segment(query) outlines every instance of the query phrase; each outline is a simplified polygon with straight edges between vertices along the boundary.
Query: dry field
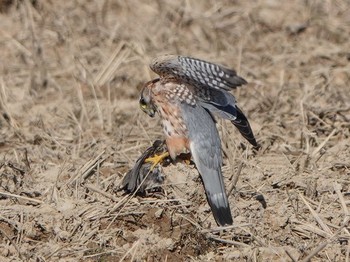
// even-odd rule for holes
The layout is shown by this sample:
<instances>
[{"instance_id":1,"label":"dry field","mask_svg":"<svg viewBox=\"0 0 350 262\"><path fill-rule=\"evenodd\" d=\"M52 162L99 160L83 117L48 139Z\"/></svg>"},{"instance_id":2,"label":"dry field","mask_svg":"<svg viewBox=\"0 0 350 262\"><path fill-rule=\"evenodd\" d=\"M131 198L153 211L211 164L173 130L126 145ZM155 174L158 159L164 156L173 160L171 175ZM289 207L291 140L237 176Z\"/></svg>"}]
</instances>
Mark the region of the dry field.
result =
<instances>
[{"instance_id":1,"label":"dry field","mask_svg":"<svg viewBox=\"0 0 350 262\"><path fill-rule=\"evenodd\" d=\"M0 261L303 261L350 261L350 4L348 0L242 1L194 1L79 0L63 1L25 0L0 0ZM149 59L164 53L188 55L223 64L236 69L250 84L233 91L240 106L247 115L262 148L257 154L228 122L218 121L224 156L224 175L235 224L223 231L218 230L210 212L200 180L194 167L180 163L163 168L165 179L162 190L142 196L131 196L117 190L126 171L132 167L136 159L154 140L163 136L158 117L151 119L139 110L138 99L140 85L156 76L148 68Z\"/></svg>"}]
</instances>

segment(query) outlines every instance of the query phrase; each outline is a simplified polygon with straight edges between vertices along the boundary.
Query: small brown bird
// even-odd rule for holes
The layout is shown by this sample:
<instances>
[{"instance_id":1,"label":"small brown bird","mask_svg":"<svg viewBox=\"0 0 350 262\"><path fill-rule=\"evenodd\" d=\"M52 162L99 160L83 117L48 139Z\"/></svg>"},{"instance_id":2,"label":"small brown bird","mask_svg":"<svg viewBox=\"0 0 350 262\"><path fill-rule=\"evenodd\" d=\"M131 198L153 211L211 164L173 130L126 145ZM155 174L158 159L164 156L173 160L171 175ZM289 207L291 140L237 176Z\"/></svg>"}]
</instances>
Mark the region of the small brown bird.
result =
<instances>
[{"instance_id":1,"label":"small brown bird","mask_svg":"<svg viewBox=\"0 0 350 262\"><path fill-rule=\"evenodd\" d=\"M150 147L146 149L143 153L137 160L133 168L127 172L121 183L121 184L118 190L124 190L129 193L139 193L143 195L149 190L159 187L163 183L164 179L161 168L158 166L154 166L149 160L147 163L146 159L152 158L154 155L163 153L166 149L165 146L165 142L160 140L156 140Z\"/></svg>"}]
</instances>

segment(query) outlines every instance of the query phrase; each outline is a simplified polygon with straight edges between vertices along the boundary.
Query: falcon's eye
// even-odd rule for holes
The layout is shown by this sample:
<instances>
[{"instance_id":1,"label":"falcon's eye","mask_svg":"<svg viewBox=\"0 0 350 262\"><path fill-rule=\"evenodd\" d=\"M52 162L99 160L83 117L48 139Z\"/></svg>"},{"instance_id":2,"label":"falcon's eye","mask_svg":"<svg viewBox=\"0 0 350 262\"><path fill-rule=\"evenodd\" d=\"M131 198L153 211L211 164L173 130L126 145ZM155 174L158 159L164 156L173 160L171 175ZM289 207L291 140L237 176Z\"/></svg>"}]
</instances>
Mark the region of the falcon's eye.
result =
<instances>
[{"instance_id":1,"label":"falcon's eye","mask_svg":"<svg viewBox=\"0 0 350 262\"><path fill-rule=\"evenodd\" d=\"M142 97L141 96L139 103L142 108L146 108L147 106L147 104L144 98Z\"/></svg>"}]
</instances>

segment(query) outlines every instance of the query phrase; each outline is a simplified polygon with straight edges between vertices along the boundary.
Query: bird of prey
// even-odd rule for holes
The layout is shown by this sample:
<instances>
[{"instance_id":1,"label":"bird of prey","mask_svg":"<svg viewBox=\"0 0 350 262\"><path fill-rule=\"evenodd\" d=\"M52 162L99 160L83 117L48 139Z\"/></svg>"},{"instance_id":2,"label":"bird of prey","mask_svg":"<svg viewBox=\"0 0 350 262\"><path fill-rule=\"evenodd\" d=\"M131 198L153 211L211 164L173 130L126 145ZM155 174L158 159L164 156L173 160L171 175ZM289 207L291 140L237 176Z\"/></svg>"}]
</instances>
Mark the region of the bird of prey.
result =
<instances>
[{"instance_id":1,"label":"bird of prey","mask_svg":"<svg viewBox=\"0 0 350 262\"><path fill-rule=\"evenodd\" d=\"M160 115L165 136L168 153L147 160L156 162L168 155L173 159L183 153L191 153L194 162L200 174L213 215L219 226L229 225L233 223L229 202L226 193L221 169L222 163L221 143L215 120L214 115L231 121L238 129L241 134L256 148L258 147L248 120L237 106L234 96L228 91L247 83L243 78L237 75L235 71L220 65L194 58L174 55L167 55L156 58L151 62L150 67L160 77L146 83L142 89L139 103L142 110L153 118L156 112Z\"/></svg>"}]
</instances>

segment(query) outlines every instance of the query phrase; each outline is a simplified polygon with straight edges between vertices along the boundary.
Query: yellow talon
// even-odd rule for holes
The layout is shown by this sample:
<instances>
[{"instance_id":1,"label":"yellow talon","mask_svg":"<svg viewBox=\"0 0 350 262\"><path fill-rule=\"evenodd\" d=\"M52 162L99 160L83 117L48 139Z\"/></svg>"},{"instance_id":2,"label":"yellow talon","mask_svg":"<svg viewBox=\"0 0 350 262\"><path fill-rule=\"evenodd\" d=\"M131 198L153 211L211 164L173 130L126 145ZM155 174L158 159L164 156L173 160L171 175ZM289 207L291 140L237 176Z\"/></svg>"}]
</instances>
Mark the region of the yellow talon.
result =
<instances>
[{"instance_id":1,"label":"yellow talon","mask_svg":"<svg viewBox=\"0 0 350 262\"><path fill-rule=\"evenodd\" d=\"M155 155L144 160L146 161L143 162L148 163L153 163L151 167L151 170L158 164L162 162L166 157L169 157L169 153L167 152L165 152L159 155L155 154Z\"/></svg>"}]
</instances>

